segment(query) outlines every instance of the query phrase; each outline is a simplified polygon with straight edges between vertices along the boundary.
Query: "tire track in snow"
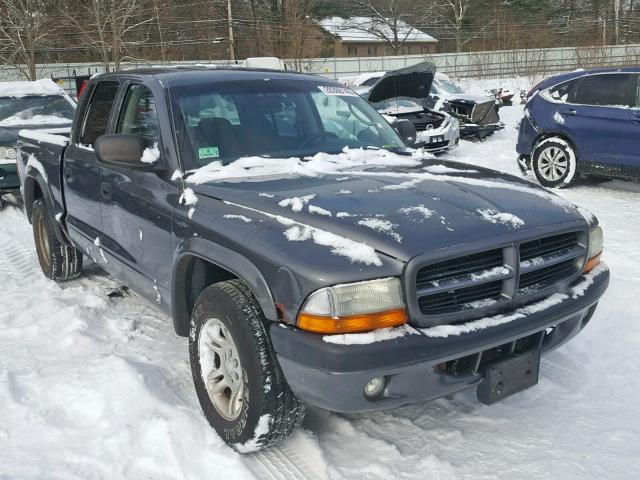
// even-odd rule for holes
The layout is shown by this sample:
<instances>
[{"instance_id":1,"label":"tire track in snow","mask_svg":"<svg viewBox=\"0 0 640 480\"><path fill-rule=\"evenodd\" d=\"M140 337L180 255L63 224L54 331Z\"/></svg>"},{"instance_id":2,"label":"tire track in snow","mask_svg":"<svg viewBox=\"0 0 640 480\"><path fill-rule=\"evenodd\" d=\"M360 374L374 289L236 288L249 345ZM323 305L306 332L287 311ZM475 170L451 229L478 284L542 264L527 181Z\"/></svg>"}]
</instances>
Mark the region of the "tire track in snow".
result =
<instances>
[{"instance_id":1,"label":"tire track in snow","mask_svg":"<svg viewBox=\"0 0 640 480\"><path fill-rule=\"evenodd\" d=\"M259 451L243 457L243 460L245 464L258 480L327 480L328 476L323 472L309 464L296 450L289 446L290 442L285 442L284 444L278 445L265 450Z\"/></svg>"}]
</instances>

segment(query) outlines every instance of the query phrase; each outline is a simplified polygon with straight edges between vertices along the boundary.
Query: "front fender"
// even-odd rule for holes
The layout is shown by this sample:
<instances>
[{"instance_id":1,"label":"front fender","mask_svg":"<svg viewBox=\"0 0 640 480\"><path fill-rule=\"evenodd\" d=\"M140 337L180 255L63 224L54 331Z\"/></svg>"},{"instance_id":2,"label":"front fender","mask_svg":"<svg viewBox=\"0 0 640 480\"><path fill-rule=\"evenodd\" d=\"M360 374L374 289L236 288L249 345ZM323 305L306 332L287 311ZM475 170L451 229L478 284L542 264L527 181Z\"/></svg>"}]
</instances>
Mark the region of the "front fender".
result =
<instances>
[{"instance_id":1,"label":"front fender","mask_svg":"<svg viewBox=\"0 0 640 480\"><path fill-rule=\"evenodd\" d=\"M202 237L192 237L179 242L174 255L174 263L172 271L171 293L172 297L172 314L175 330L178 335L187 336L189 331L190 316L184 291L188 265L191 258L196 257L215 265L231 273L246 283L257 300L267 320L278 321L278 314L271 291L264 277L258 268L245 257L230 249Z\"/></svg>"}]
</instances>

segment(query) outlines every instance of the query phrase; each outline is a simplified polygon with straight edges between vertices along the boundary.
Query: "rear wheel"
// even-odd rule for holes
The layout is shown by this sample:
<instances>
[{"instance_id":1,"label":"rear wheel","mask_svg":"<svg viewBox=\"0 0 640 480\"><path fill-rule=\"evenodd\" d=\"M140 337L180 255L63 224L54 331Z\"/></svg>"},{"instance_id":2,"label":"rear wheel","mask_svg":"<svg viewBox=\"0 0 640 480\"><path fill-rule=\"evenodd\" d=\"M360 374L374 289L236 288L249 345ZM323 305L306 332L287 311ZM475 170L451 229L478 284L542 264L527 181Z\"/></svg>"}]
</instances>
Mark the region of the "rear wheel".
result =
<instances>
[{"instance_id":1,"label":"rear wheel","mask_svg":"<svg viewBox=\"0 0 640 480\"><path fill-rule=\"evenodd\" d=\"M34 202L32 212L32 222L33 232L36 250L40 266L46 277L58 281L63 281L73 279L80 275L82 268L82 253L77 249L70 245L59 242L55 234L46 205L42 199L39 199Z\"/></svg>"},{"instance_id":2,"label":"rear wheel","mask_svg":"<svg viewBox=\"0 0 640 480\"><path fill-rule=\"evenodd\" d=\"M562 188L568 186L575 179L576 167L576 156L575 151L572 146L561 138L552 138L542 141L536 148L532 157L532 167L535 175L540 184L549 188Z\"/></svg>"},{"instance_id":3,"label":"rear wheel","mask_svg":"<svg viewBox=\"0 0 640 480\"><path fill-rule=\"evenodd\" d=\"M192 315L189 347L192 374L198 398L203 411L210 424L228 445L242 453L256 450L273 445L287 438L302 422L305 412L305 406L290 389L277 362L266 328L266 321L257 302L245 284L238 280L230 280L209 286L199 296Z\"/></svg>"}]
</instances>

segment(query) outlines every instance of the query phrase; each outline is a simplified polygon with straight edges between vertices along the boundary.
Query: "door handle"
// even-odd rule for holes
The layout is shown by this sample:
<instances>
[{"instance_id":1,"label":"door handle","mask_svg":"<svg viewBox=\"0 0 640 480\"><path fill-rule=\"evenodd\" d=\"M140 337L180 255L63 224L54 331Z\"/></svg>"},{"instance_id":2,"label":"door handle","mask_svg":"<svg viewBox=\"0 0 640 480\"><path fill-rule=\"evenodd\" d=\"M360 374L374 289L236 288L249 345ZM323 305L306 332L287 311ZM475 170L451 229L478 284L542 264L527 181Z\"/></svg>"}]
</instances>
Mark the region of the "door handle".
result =
<instances>
[{"instance_id":1,"label":"door handle","mask_svg":"<svg viewBox=\"0 0 640 480\"><path fill-rule=\"evenodd\" d=\"M106 182L101 182L100 187L100 192L102 197L106 200L110 200L112 196L112 187L110 183Z\"/></svg>"},{"instance_id":2,"label":"door handle","mask_svg":"<svg viewBox=\"0 0 640 480\"><path fill-rule=\"evenodd\" d=\"M572 109L567 109L569 110L563 110L559 112L563 115L574 116L577 114L577 111Z\"/></svg>"},{"instance_id":3,"label":"door handle","mask_svg":"<svg viewBox=\"0 0 640 480\"><path fill-rule=\"evenodd\" d=\"M640 115L632 115L631 117L631 121L635 123L640 123Z\"/></svg>"}]
</instances>

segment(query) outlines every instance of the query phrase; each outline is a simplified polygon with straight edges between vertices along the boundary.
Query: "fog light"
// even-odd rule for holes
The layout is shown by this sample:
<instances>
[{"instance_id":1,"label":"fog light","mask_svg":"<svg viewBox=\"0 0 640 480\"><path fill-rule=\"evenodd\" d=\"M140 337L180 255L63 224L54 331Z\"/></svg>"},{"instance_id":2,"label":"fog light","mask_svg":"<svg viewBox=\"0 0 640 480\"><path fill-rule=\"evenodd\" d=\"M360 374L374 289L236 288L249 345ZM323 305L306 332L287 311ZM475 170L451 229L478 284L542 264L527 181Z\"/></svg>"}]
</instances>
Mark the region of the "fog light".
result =
<instances>
[{"instance_id":1,"label":"fog light","mask_svg":"<svg viewBox=\"0 0 640 480\"><path fill-rule=\"evenodd\" d=\"M365 385L364 389L364 393L367 398L372 399L379 397L382 393L386 385L385 377L377 377L372 379Z\"/></svg>"}]
</instances>

